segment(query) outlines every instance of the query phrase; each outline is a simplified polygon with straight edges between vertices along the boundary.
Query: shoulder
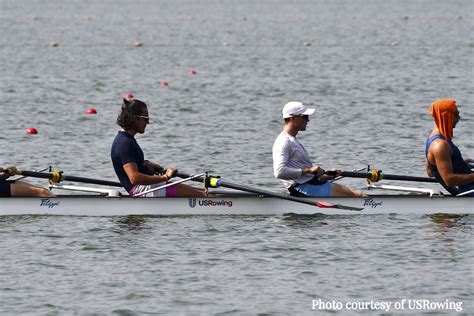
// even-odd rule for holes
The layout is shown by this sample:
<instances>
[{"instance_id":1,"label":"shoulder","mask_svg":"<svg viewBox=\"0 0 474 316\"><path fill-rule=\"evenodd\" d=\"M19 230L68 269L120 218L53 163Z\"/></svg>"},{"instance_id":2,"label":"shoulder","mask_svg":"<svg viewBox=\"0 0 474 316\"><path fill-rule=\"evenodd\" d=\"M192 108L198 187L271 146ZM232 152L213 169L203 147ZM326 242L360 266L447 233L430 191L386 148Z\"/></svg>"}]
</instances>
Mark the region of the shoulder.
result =
<instances>
[{"instance_id":1,"label":"shoulder","mask_svg":"<svg viewBox=\"0 0 474 316\"><path fill-rule=\"evenodd\" d=\"M122 132L118 132L114 139L114 143L118 143L116 144L123 143L133 143L134 141L134 139L126 134L127 133Z\"/></svg>"},{"instance_id":2,"label":"shoulder","mask_svg":"<svg viewBox=\"0 0 474 316\"><path fill-rule=\"evenodd\" d=\"M449 142L443 139L439 138L438 138L434 140L433 141L429 149L429 150L432 154L436 156L451 155L452 151L451 144L450 146Z\"/></svg>"},{"instance_id":3,"label":"shoulder","mask_svg":"<svg viewBox=\"0 0 474 316\"><path fill-rule=\"evenodd\" d=\"M138 145L134 139L135 138L129 137L131 136L123 135L126 133L119 132L116 136L112 144L112 152L113 152L120 155L121 153L126 152L133 151L137 150Z\"/></svg>"},{"instance_id":4,"label":"shoulder","mask_svg":"<svg viewBox=\"0 0 474 316\"><path fill-rule=\"evenodd\" d=\"M288 134L284 132L282 132L277 138L274 144L273 148L273 152L274 154L287 155L292 155L297 147L295 138Z\"/></svg>"},{"instance_id":5,"label":"shoulder","mask_svg":"<svg viewBox=\"0 0 474 316\"><path fill-rule=\"evenodd\" d=\"M292 143L292 139L291 139L290 135L284 132L281 132L277 137L274 143L274 147L277 146L284 146L288 145Z\"/></svg>"}]
</instances>

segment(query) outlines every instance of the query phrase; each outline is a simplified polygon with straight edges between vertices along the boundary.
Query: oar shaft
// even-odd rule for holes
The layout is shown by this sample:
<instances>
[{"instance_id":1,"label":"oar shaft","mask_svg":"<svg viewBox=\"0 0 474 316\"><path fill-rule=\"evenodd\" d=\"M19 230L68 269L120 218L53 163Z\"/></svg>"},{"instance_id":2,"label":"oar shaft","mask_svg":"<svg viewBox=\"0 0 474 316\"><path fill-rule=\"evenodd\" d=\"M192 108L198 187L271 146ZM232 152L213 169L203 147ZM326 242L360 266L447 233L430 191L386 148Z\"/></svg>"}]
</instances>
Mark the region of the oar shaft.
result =
<instances>
[{"instance_id":1,"label":"oar shaft","mask_svg":"<svg viewBox=\"0 0 474 316\"><path fill-rule=\"evenodd\" d=\"M392 180L410 181L419 182L425 182L438 183L438 181L434 178L423 177L411 176L396 175L388 174L383 174L383 179Z\"/></svg>"},{"instance_id":2,"label":"oar shaft","mask_svg":"<svg viewBox=\"0 0 474 316\"><path fill-rule=\"evenodd\" d=\"M68 181L85 183L101 185L121 187L122 185L118 182L103 180L87 178L74 176L61 175L60 181ZM17 169L17 175L21 175L31 177L50 179L50 180L55 179L56 175L53 173L49 173L30 171Z\"/></svg>"},{"instance_id":3,"label":"oar shaft","mask_svg":"<svg viewBox=\"0 0 474 316\"><path fill-rule=\"evenodd\" d=\"M435 178L421 177L409 176L380 173L380 180L384 179L389 180L411 181L416 182L424 182L439 183ZM342 171L340 176L347 177L358 178L371 179L374 177L373 173L367 172L356 172ZM326 174L331 175L336 175L336 171L326 171Z\"/></svg>"},{"instance_id":4,"label":"oar shaft","mask_svg":"<svg viewBox=\"0 0 474 316\"><path fill-rule=\"evenodd\" d=\"M259 189L254 188L243 185L233 183L224 181L221 179L219 179L219 186L242 191L253 193L259 195L270 197L274 197L290 201L306 204L319 207L329 207L345 209L351 210L355 210L359 211L362 208L351 207L323 202L315 201L307 199L286 195L280 194L265 190ZM177 173L176 176L183 178L187 178L191 177L191 175L183 173ZM197 177L192 180L201 182L205 181L205 177Z\"/></svg>"},{"instance_id":5,"label":"oar shaft","mask_svg":"<svg viewBox=\"0 0 474 316\"><path fill-rule=\"evenodd\" d=\"M260 195L279 198L292 201L311 205L315 206L316 202L296 197L284 195L264 190L252 188L247 186L241 185L220 180L219 182L219 186L237 190L244 191ZM183 178L188 178L192 176L188 174L182 173L177 173L176 176ZM205 178L201 176L193 179L195 181L203 182Z\"/></svg>"}]
</instances>

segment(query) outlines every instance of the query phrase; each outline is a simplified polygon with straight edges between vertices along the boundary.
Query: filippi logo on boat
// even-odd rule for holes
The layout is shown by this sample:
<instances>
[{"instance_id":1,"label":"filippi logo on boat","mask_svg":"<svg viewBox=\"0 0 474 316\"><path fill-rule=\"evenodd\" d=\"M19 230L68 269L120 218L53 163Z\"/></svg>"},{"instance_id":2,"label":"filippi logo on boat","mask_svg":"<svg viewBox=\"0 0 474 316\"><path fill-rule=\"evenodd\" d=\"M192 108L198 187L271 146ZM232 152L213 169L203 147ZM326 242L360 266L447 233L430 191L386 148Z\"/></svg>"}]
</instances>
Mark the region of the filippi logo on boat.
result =
<instances>
[{"instance_id":1,"label":"filippi logo on boat","mask_svg":"<svg viewBox=\"0 0 474 316\"><path fill-rule=\"evenodd\" d=\"M370 206L371 208L375 208L382 205L384 203L381 201L377 201L372 198L368 198L364 200L364 205L362 206Z\"/></svg>"},{"instance_id":2,"label":"filippi logo on boat","mask_svg":"<svg viewBox=\"0 0 474 316\"><path fill-rule=\"evenodd\" d=\"M46 199L41 199L41 203L40 206L44 206L50 208L52 208L58 205L59 205L60 202L59 201L55 201L55 202L50 200L49 198L44 198Z\"/></svg>"},{"instance_id":3,"label":"filippi logo on boat","mask_svg":"<svg viewBox=\"0 0 474 316\"><path fill-rule=\"evenodd\" d=\"M192 209L198 205L204 207L215 207L224 206L231 207L233 206L233 202L229 200L213 200L207 199L209 200L199 200L195 198L189 198L189 205Z\"/></svg>"}]
</instances>

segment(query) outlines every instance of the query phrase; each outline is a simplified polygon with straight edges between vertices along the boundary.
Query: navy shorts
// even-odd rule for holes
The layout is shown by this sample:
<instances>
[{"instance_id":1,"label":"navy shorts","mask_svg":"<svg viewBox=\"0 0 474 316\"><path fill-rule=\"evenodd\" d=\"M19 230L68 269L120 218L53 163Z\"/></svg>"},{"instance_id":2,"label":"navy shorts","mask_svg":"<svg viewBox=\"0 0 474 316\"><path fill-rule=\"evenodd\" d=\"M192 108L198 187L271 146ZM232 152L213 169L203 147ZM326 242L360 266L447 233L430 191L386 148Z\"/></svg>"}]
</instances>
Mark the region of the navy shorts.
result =
<instances>
[{"instance_id":1,"label":"navy shorts","mask_svg":"<svg viewBox=\"0 0 474 316\"><path fill-rule=\"evenodd\" d=\"M14 181L0 181L0 197L11 197L11 183L14 183Z\"/></svg>"},{"instance_id":2,"label":"navy shorts","mask_svg":"<svg viewBox=\"0 0 474 316\"><path fill-rule=\"evenodd\" d=\"M469 191L474 190L474 183L469 183L471 184L464 185L459 187L459 193L461 193ZM471 193L464 195L467 196L474 196L474 192L471 192Z\"/></svg>"}]
</instances>

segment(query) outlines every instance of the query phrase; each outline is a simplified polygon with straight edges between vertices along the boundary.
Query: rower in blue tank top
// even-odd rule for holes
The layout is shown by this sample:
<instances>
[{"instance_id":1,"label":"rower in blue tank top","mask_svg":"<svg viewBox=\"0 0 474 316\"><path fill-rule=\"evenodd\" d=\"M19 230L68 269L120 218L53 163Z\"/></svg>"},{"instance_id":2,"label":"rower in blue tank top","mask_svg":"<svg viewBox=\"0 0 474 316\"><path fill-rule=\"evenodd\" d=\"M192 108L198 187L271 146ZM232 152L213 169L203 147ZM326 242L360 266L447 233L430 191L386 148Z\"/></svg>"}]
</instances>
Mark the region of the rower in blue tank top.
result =
<instances>
[{"instance_id":1,"label":"rower in blue tank top","mask_svg":"<svg viewBox=\"0 0 474 316\"><path fill-rule=\"evenodd\" d=\"M425 149L426 159L426 172L431 177L435 177L451 194L456 195L466 192L470 192L466 196L474 196L474 173L471 169L469 163L474 162L472 159L463 159L461 152L457 146L452 141L453 131L460 118L458 109L454 100L448 99L442 99L433 103L429 109L435 121L435 125L427 140Z\"/></svg>"}]
</instances>

